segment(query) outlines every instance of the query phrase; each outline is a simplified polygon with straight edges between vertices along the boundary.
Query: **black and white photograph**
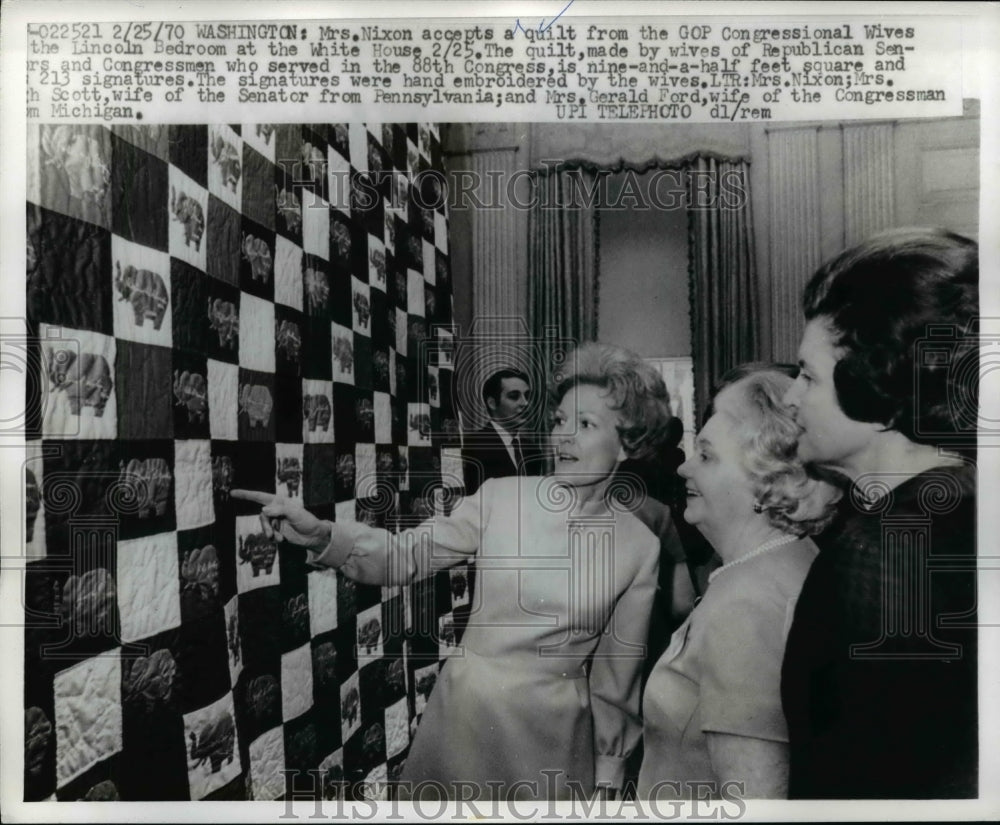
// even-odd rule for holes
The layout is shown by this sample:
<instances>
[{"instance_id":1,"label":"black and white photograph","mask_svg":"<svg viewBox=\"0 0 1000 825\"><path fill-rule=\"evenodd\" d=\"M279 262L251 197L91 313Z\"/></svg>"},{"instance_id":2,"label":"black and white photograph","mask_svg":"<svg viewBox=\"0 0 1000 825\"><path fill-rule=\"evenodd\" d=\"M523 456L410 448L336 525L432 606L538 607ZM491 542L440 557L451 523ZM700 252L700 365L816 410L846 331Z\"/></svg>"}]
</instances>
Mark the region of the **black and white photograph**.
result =
<instances>
[{"instance_id":1,"label":"black and white photograph","mask_svg":"<svg viewBox=\"0 0 1000 825\"><path fill-rule=\"evenodd\" d=\"M1000 326L997 118L1000 12L984 4L646 3L531 2L275 4L4 3L3 311L0 326L3 647L9 674L0 687L0 790L9 822L354 818L531 820L794 819L964 820L998 817L1000 624L992 500L999 478L993 345Z\"/></svg>"}]
</instances>

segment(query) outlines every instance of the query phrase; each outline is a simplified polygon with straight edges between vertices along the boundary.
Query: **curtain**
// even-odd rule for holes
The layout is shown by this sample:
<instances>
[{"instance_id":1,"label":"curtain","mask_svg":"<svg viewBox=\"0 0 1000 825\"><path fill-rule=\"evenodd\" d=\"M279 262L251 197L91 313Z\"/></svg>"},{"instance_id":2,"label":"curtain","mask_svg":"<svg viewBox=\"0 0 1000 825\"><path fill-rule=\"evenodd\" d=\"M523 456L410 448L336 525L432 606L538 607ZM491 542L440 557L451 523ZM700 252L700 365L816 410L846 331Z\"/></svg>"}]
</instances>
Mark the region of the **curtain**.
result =
<instances>
[{"instance_id":1,"label":"curtain","mask_svg":"<svg viewBox=\"0 0 1000 825\"><path fill-rule=\"evenodd\" d=\"M539 340L555 334L559 339L582 343L595 340L597 328L597 274L599 269L597 233L597 211L594 206L597 177L588 169L538 171L534 173L535 197L529 216L529 325L533 336Z\"/></svg>"},{"instance_id":2,"label":"curtain","mask_svg":"<svg viewBox=\"0 0 1000 825\"><path fill-rule=\"evenodd\" d=\"M758 317L757 282L750 197L748 164L743 161L729 161L699 154L684 166L688 199L690 306L696 417L702 416L711 397L711 391L721 376L733 366L758 358L756 325Z\"/></svg>"}]
</instances>

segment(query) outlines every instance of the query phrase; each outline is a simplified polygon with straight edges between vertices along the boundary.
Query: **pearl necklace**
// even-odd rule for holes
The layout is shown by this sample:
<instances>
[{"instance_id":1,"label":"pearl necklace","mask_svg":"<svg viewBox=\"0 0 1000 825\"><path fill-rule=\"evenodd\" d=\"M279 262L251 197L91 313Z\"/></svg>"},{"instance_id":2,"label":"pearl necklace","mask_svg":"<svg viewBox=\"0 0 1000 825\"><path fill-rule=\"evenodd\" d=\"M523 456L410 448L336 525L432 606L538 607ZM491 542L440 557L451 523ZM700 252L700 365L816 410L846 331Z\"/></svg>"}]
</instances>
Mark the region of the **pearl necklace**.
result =
<instances>
[{"instance_id":1,"label":"pearl necklace","mask_svg":"<svg viewBox=\"0 0 1000 825\"><path fill-rule=\"evenodd\" d=\"M766 542L745 555L727 563L710 573L708 580L709 585L721 573L744 562L785 545L799 540L800 536L790 535L786 534L775 538Z\"/></svg>"}]
</instances>

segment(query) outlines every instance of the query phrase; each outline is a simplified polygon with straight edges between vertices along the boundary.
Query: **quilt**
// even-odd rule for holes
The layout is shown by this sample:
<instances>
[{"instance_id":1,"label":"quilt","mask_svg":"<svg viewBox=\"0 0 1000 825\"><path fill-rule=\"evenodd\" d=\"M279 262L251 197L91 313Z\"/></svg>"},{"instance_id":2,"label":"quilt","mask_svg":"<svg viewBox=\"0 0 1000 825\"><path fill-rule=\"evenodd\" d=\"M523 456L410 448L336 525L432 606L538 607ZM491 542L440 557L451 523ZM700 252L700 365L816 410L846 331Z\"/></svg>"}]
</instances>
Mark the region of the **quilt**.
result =
<instances>
[{"instance_id":1,"label":"quilt","mask_svg":"<svg viewBox=\"0 0 1000 825\"><path fill-rule=\"evenodd\" d=\"M448 505L440 457L459 437L451 402L453 330L447 206L444 202L440 135L435 124L42 125L29 133L26 288L33 369L28 376L28 459L23 469L25 495L25 800L142 800L281 799L289 791L332 798L397 775L442 659L455 649L453 610L468 605L468 574L459 567L401 589L355 585L334 571L307 568L302 552L264 537L253 505L229 498L234 487L284 492L326 519L359 519L396 530Z\"/></svg>"}]
</instances>

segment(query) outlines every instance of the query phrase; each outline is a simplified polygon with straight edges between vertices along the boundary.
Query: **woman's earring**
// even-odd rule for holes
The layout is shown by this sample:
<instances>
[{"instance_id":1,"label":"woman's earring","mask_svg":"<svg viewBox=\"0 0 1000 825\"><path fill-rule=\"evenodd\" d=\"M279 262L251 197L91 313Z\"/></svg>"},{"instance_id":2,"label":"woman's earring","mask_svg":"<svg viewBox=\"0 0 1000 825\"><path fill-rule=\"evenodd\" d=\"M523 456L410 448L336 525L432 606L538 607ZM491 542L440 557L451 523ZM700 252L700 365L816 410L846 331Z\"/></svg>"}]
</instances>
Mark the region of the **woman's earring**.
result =
<instances>
[{"instance_id":1,"label":"woman's earring","mask_svg":"<svg viewBox=\"0 0 1000 825\"><path fill-rule=\"evenodd\" d=\"M759 501L755 501L753 505L753 511L759 514L764 512L764 507Z\"/></svg>"}]
</instances>

